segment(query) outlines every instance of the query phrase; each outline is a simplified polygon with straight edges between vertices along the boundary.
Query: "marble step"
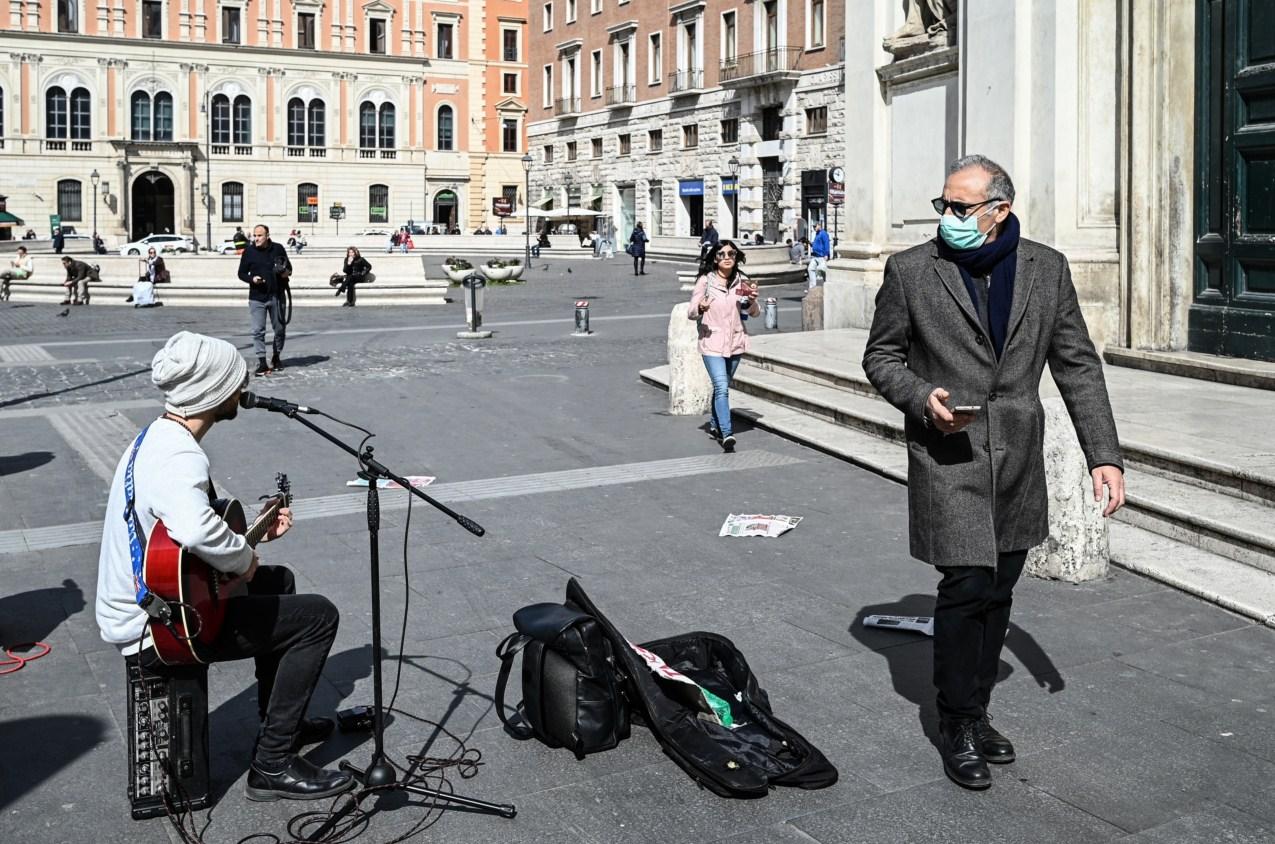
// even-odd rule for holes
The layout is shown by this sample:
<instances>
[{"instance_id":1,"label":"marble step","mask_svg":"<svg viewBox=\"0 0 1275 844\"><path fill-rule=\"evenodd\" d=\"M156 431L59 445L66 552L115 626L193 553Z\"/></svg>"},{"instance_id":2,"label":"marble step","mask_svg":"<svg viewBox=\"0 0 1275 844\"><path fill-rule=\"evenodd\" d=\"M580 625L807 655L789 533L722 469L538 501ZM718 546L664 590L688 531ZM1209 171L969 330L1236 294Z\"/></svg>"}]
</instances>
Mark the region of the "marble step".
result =
<instances>
[{"instance_id":1,"label":"marble step","mask_svg":"<svg viewBox=\"0 0 1275 844\"><path fill-rule=\"evenodd\" d=\"M1129 466L1140 468L1208 489L1275 505L1275 475L1239 464L1165 448L1139 436L1136 431L1133 436L1122 436L1121 447ZM745 365L812 384L838 389L861 396L878 396L858 363L828 363L814 359L808 355L791 355L769 350L754 350L745 355Z\"/></svg>"},{"instance_id":2,"label":"marble step","mask_svg":"<svg viewBox=\"0 0 1275 844\"><path fill-rule=\"evenodd\" d=\"M1275 627L1275 577L1268 571L1213 552L1197 543L1185 542L1171 536L1149 530L1130 522L1113 521L1110 526L1111 556L1113 563ZM749 393L732 394L732 413L760 427L829 454L900 483L906 483L906 451L899 441L884 439L852 427ZM667 390L668 366L663 366L641 371L640 376L645 383Z\"/></svg>"}]
</instances>

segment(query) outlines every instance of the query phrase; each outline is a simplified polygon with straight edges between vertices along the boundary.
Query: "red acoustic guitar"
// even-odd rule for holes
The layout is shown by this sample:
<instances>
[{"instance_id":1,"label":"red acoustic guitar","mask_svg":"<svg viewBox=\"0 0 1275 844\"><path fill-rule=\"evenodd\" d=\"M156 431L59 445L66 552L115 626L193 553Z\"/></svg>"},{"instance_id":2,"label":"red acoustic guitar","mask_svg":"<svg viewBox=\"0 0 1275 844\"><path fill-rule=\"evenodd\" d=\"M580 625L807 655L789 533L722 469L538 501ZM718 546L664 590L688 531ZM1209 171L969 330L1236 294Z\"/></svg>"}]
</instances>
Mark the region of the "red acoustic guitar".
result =
<instances>
[{"instance_id":1,"label":"red acoustic guitar","mask_svg":"<svg viewBox=\"0 0 1275 844\"><path fill-rule=\"evenodd\" d=\"M227 599L244 587L243 577L224 574L185 549L171 538L163 522L159 521L154 526L147 539L143 568L143 580L154 594L170 603L172 610L172 627L152 620L150 630L157 654L163 663L173 665L202 663L197 645L213 643L223 626ZM290 486L286 475L276 475L278 493L268 498L266 508L252 525L248 526L242 505L235 499L217 499L213 508L235 533L243 535L251 547L255 547L275 522L279 510L291 503Z\"/></svg>"}]
</instances>

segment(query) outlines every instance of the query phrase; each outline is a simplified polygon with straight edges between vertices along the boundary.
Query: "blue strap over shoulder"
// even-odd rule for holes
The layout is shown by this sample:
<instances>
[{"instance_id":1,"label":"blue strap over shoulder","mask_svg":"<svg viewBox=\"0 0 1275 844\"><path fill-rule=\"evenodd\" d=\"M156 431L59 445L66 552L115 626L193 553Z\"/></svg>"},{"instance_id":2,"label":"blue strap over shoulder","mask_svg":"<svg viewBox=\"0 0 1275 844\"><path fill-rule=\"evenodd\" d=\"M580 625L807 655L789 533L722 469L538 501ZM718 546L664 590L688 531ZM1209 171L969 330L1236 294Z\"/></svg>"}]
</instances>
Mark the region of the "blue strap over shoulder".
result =
<instances>
[{"instance_id":1,"label":"blue strap over shoulder","mask_svg":"<svg viewBox=\"0 0 1275 844\"><path fill-rule=\"evenodd\" d=\"M142 545L140 524L137 518L135 507L134 466L136 457L149 428L149 424L138 435L133 444L124 477L124 486L126 498L124 516L128 529L134 583L136 594L136 600L139 606L146 607L151 594L143 579L144 554Z\"/></svg>"}]
</instances>

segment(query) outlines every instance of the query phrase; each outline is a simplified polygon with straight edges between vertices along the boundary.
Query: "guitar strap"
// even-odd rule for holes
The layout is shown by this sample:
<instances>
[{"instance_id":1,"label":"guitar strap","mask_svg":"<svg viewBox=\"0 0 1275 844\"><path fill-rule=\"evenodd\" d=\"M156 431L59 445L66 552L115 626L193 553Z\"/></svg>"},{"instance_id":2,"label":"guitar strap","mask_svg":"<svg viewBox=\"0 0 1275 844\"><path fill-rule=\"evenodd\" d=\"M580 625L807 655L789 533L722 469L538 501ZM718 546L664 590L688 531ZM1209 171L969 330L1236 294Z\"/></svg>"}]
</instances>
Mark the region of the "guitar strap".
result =
<instances>
[{"instance_id":1,"label":"guitar strap","mask_svg":"<svg viewBox=\"0 0 1275 844\"><path fill-rule=\"evenodd\" d=\"M172 611L168 604L150 591L143 579L144 551L141 540L142 530L137 516L134 477L135 458L150 427L149 423L138 435L133 444L124 476L125 502L124 517L128 530L134 584L137 604L153 619L166 624L171 623Z\"/></svg>"}]
</instances>

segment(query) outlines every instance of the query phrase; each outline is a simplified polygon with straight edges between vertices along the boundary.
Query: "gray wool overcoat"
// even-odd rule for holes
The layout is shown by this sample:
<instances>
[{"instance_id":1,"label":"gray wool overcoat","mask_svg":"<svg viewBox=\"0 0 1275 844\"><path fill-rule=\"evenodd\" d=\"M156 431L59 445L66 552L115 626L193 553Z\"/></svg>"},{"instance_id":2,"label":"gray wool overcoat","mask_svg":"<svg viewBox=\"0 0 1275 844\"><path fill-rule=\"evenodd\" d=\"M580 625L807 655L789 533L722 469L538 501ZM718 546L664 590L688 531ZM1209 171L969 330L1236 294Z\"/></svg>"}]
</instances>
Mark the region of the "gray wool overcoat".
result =
<instances>
[{"instance_id":1,"label":"gray wool overcoat","mask_svg":"<svg viewBox=\"0 0 1275 844\"><path fill-rule=\"evenodd\" d=\"M1048 536L1048 499L1043 458L1044 411L1039 399L1039 384L1046 361L1068 410L1090 469L1108 464L1124 469L1099 357L1088 335L1065 256L1048 247L1022 238L1018 247L1014 291L1004 350L998 362L956 265L940 257L935 239L889 257L862 363L868 378L884 398L905 414L911 555L937 566L995 566L998 552L1023 550L1039 544ZM950 391L949 405L982 405L972 424L949 436L927 425L923 414L929 394L940 386Z\"/></svg>"}]
</instances>

